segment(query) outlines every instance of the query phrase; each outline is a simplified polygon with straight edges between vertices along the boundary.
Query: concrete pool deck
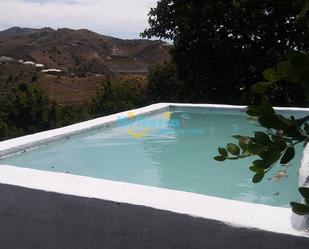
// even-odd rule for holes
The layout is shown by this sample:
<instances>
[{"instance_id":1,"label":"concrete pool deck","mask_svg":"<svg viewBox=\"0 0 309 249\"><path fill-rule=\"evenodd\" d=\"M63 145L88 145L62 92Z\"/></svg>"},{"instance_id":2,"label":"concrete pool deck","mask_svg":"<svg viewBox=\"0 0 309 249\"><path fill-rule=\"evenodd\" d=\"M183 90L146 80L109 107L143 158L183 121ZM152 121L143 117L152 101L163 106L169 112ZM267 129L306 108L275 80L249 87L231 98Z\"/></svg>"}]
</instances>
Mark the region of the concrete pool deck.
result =
<instances>
[{"instance_id":1,"label":"concrete pool deck","mask_svg":"<svg viewBox=\"0 0 309 249\"><path fill-rule=\"evenodd\" d=\"M289 248L308 248L309 244L308 219L292 214L291 209L237 201L178 191L99 179L74 175L0 165L0 248L121 248L143 249L148 248ZM112 115L58 129L0 142L0 156L2 157L38 146L44 143L108 125L116 121L118 116L128 113L124 113ZM174 104L162 103L134 110L135 115L142 115L176 106L186 107L243 109L246 107L219 105L208 105ZM308 185L309 173L309 146L305 151L300 170L300 186ZM282 110L309 111L309 109L297 108L278 108Z\"/></svg>"}]
</instances>

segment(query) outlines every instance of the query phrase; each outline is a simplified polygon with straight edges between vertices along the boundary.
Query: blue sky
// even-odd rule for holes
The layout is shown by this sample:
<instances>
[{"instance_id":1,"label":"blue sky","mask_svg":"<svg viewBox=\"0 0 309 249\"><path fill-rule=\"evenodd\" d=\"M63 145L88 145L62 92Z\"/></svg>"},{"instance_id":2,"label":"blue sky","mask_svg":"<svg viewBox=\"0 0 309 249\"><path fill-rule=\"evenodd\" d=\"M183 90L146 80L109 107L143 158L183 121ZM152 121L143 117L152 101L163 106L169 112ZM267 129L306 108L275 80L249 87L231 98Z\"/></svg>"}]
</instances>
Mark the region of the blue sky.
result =
<instances>
[{"instance_id":1,"label":"blue sky","mask_svg":"<svg viewBox=\"0 0 309 249\"><path fill-rule=\"evenodd\" d=\"M47 27L58 28L66 27L75 29L86 28L104 34L124 38L138 38L140 33L147 27L147 14L150 8L156 5L157 0L0 0L0 31L14 26L37 28Z\"/></svg>"}]
</instances>

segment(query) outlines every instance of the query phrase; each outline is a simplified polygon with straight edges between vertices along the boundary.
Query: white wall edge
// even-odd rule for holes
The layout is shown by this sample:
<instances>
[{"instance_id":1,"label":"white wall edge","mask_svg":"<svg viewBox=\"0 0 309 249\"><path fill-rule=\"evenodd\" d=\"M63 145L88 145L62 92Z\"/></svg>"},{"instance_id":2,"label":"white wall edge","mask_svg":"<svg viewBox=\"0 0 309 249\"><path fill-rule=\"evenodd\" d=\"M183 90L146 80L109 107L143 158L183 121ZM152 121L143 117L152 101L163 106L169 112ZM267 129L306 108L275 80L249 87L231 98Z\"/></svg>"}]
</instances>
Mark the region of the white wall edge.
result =
<instances>
[{"instance_id":1,"label":"white wall edge","mask_svg":"<svg viewBox=\"0 0 309 249\"><path fill-rule=\"evenodd\" d=\"M99 179L89 177L66 174L62 173L50 172L11 166L1 165L0 174L0 183L34 189L64 194L98 199L134 205L144 206L207 219L219 221L238 227L244 227L278 233L305 237L309 237L308 233L294 229L291 223L292 212L289 208L274 207L260 204L256 204L226 199L186 192L153 187Z\"/></svg>"},{"instance_id":2,"label":"white wall edge","mask_svg":"<svg viewBox=\"0 0 309 249\"><path fill-rule=\"evenodd\" d=\"M37 133L16 138L0 142L0 158L35 147L42 145L48 142L70 136L77 134L97 128L106 126L112 123L116 122L118 117L126 117L128 112L134 112L135 115L142 115L154 112L165 108L169 108L170 104L161 103L155 104L141 108L123 112L98 118L83 122L78 123L68 126L60 128Z\"/></svg>"},{"instance_id":3,"label":"white wall edge","mask_svg":"<svg viewBox=\"0 0 309 249\"><path fill-rule=\"evenodd\" d=\"M184 107L196 107L209 108L213 108L232 109L245 109L248 107L246 106L235 105L217 104L199 104L181 103L168 103L169 106ZM300 111L309 112L309 108L295 107L274 107L275 110L282 111Z\"/></svg>"},{"instance_id":4,"label":"white wall edge","mask_svg":"<svg viewBox=\"0 0 309 249\"><path fill-rule=\"evenodd\" d=\"M301 166L299 172L299 186L308 186L309 188L309 144L307 144L304 150L302 160L301 162Z\"/></svg>"},{"instance_id":5,"label":"white wall edge","mask_svg":"<svg viewBox=\"0 0 309 249\"><path fill-rule=\"evenodd\" d=\"M244 227L291 235L309 237L309 233L305 231L300 231L295 229L292 224L293 215L291 209L243 202L178 191L145 186L119 182L103 180L94 178L30 169L1 165L0 170L0 183L34 189L84 197L94 198L150 207L224 222L236 226ZM0 142L0 157L43 144L47 142L76 134L106 125L116 121L119 116L126 116L129 111L128 111L95 119L65 127L59 129L51 130ZM157 111L163 109L167 109L172 106L183 107L222 108L233 109L243 109L247 107L243 106L217 105L207 104L189 104L167 103L159 103L130 111L137 115L141 115ZM304 154L300 171L300 185L303 186L308 179L309 175L309 147L307 146ZM302 111L309 111L309 108L275 108L279 110Z\"/></svg>"}]
</instances>

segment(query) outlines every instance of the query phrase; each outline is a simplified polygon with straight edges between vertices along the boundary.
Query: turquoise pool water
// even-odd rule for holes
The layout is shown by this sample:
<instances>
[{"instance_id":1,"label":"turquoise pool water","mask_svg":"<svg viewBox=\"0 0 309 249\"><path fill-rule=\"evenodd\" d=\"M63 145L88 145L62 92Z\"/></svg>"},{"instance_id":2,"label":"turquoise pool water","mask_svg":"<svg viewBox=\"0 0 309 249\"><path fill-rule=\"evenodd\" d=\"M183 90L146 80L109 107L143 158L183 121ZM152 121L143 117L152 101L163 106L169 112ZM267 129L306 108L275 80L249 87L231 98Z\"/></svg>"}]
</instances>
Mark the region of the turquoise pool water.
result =
<instances>
[{"instance_id":1,"label":"turquoise pool water","mask_svg":"<svg viewBox=\"0 0 309 249\"><path fill-rule=\"evenodd\" d=\"M12 165L50 171L62 172L93 177L186 191L249 202L260 203L277 206L288 206L291 200L300 200L297 193L298 179L298 170L301 158L301 146L297 151L296 158L290 166L288 172L288 177L276 182L271 179L275 174L278 168L269 174L263 182L258 184L253 184L251 180L253 175L249 170L251 159L247 159L235 161L215 162L212 157L217 155L217 147L232 141L231 135L239 134L250 135L259 128L251 124L244 112L234 110L187 108L174 108L168 113L160 113L149 116L144 120L133 118L128 122L122 122L126 119L119 119L117 124L56 141L36 149L0 160L0 164ZM301 116L305 113L295 112L295 116Z\"/></svg>"}]
</instances>

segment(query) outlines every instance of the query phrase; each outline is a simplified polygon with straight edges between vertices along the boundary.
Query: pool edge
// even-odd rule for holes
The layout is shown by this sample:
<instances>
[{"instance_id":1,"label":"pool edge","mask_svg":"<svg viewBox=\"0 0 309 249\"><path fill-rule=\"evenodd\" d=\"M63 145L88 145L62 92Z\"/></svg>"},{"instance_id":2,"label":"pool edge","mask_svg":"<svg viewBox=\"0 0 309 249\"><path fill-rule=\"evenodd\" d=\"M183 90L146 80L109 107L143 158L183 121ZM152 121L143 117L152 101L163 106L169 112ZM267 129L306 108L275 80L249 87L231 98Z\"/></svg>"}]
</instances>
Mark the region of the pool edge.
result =
<instances>
[{"instance_id":1,"label":"pool edge","mask_svg":"<svg viewBox=\"0 0 309 249\"><path fill-rule=\"evenodd\" d=\"M129 112L133 112L137 115L141 115L149 113L174 106L183 107L219 108L236 109L245 109L245 106L214 105L208 104L188 104L166 103L160 103L141 108L112 115L76 124L58 129L39 133L5 141L0 143L0 157L43 144L47 142L55 140L106 125L117 120L118 116L126 115ZM239 207L247 207L254 212L247 215L247 217L254 217L255 212L266 212L268 221L273 219L279 214L281 220L284 220L285 228L281 231L279 227L269 228L266 222L266 228L258 223L261 221L267 221L261 218L255 218L255 223L246 222L242 223L237 220L224 219L225 215L230 210L226 209L217 210L218 203L210 201L218 198L178 191L184 203L186 198L191 198L188 196L199 196L202 200L207 199L205 205L212 203L214 210L211 217L204 217L205 218L211 218L237 226L259 229L274 232L297 236L309 236L308 234L301 231L301 229L308 229L308 217L303 218L292 214L290 209L286 208L273 207L264 205L262 209L260 204L244 203L232 200L222 199L226 205L230 204L237 203ZM0 171L0 183L23 187L79 196L82 196L77 185L75 189L68 191L65 189L69 186L68 182L64 183L64 179L68 181L71 179L79 179L78 176L66 175L62 175L61 173L45 172L39 175L45 181L39 181L32 178L26 178L20 184L16 184L17 178L22 179L23 177L24 169L8 166L1 166ZM304 151L301 167L299 171L300 175L299 180L300 186L308 186L309 182L309 145ZM124 199L125 203L136 205L145 205L154 208L159 208L158 203L148 202L144 203L145 199L141 198L132 203L131 199ZM203 213L192 206L186 214L203 218L203 214ZM127 183L120 183L127 187L133 185L137 188L150 190L154 188L140 185L136 185ZM167 210L178 213L182 211L173 206L176 204L166 203L172 206L165 206ZM300 110L309 111L309 108L275 108L279 110ZM85 177L87 180L87 184L95 184L98 180L94 178ZM55 173L59 177L59 183L56 177L54 182L50 181L49 177ZM161 194L166 191L170 193L170 190L155 188ZM26 169L29 174L37 174L36 170ZM302 224L295 226L300 230L296 230L293 224L295 219L299 221L294 222ZM95 194L95 191L83 197L95 198L90 194ZM123 194L128 194L126 187L125 190ZM103 200L106 196L99 196ZM164 202L159 205L165 205ZM279 210L283 212L275 212ZM211 213L213 211L207 210ZM283 225L278 221L277 223Z\"/></svg>"},{"instance_id":2,"label":"pool edge","mask_svg":"<svg viewBox=\"0 0 309 249\"><path fill-rule=\"evenodd\" d=\"M124 203L136 206L141 206L178 213L210 220L219 221L230 226L239 227L289 235L309 238L309 233L297 230L293 226L291 220L293 216L290 208L276 207L261 204L257 204L192 193L181 191L121 182L100 179L89 177L53 172L44 171L5 165L1 165L0 174L0 185L4 185L17 186L25 188L81 197L91 198L120 203Z\"/></svg>"}]
</instances>

